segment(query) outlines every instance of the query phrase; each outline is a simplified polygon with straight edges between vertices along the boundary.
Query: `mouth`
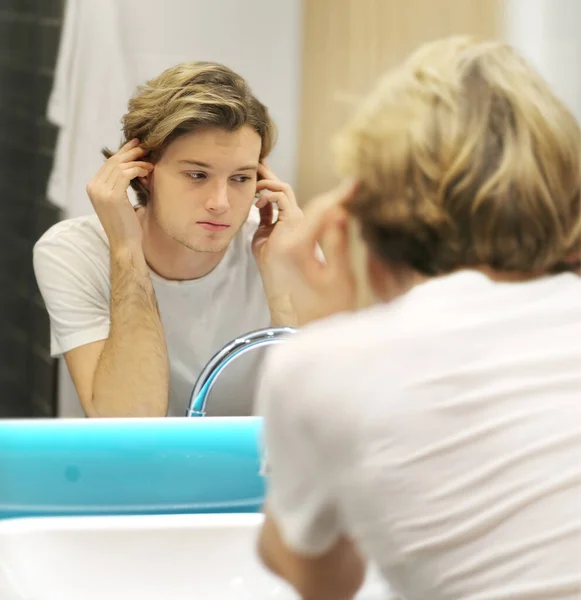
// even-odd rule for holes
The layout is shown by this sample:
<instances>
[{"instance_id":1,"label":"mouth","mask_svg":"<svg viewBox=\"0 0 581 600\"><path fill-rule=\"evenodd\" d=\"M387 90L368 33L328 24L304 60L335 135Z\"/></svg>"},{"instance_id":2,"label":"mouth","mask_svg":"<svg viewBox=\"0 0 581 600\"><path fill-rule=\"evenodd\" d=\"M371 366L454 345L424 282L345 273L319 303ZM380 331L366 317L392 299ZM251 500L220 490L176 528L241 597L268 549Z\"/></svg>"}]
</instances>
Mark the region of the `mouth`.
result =
<instances>
[{"instance_id":1,"label":"mouth","mask_svg":"<svg viewBox=\"0 0 581 600\"><path fill-rule=\"evenodd\" d=\"M225 231L231 226L229 225L213 221L199 221L198 224L203 228L209 231L216 232Z\"/></svg>"}]
</instances>

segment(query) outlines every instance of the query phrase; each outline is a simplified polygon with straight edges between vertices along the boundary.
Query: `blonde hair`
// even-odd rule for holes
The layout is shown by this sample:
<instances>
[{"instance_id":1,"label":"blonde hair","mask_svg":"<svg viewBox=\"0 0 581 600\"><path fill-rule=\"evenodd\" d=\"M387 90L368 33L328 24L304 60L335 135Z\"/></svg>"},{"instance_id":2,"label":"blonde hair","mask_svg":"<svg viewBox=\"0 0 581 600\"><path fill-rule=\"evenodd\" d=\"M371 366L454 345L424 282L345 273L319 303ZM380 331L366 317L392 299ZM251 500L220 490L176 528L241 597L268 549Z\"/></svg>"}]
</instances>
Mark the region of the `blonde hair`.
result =
<instances>
[{"instance_id":1,"label":"blonde hair","mask_svg":"<svg viewBox=\"0 0 581 600\"><path fill-rule=\"evenodd\" d=\"M128 111L122 119L124 142L137 138L144 149L148 151L148 160L155 163L171 142L184 135L205 128L218 128L233 132L245 125L249 125L260 135L262 142L260 160L267 157L275 144L276 128L265 106L255 97L246 81L239 75L221 64L209 62L191 62L179 64L168 69L138 89L136 94L129 102ZM149 198L149 192L136 178L131 185L136 190L139 203L145 205ZM113 154L110 150L104 149L103 154L108 158Z\"/></svg>"},{"instance_id":2,"label":"blonde hair","mask_svg":"<svg viewBox=\"0 0 581 600\"><path fill-rule=\"evenodd\" d=\"M388 263L403 264L429 276L471 266L486 266L496 270L531 273L553 271L566 268L568 257L581 250L581 133L577 121L551 91L547 83L506 44L456 37L428 44L417 51L402 66L385 76L336 140L340 170L361 182L358 191L348 208L361 224L362 235L372 252Z\"/></svg>"}]
</instances>

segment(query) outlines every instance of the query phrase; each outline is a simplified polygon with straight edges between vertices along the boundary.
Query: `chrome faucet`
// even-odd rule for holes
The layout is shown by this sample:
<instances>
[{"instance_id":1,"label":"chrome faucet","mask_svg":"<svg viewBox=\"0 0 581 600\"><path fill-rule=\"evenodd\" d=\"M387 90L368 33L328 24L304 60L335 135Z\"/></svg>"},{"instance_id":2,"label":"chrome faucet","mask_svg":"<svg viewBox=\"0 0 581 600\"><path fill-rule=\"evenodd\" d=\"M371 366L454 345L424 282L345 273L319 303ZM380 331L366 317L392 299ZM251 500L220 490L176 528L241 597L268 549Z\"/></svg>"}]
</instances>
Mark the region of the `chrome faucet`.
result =
<instances>
[{"instance_id":1,"label":"chrome faucet","mask_svg":"<svg viewBox=\"0 0 581 600\"><path fill-rule=\"evenodd\" d=\"M289 335L297 331L291 327L272 327L251 332L235 339L227 344L213 356L204 368L197 379L192 392L186 414L187 417L198 417L205 416L208 397L220 373L233 358L240 356L253 349L283 342L287 340Z\"/></svg>"}]
</instances>

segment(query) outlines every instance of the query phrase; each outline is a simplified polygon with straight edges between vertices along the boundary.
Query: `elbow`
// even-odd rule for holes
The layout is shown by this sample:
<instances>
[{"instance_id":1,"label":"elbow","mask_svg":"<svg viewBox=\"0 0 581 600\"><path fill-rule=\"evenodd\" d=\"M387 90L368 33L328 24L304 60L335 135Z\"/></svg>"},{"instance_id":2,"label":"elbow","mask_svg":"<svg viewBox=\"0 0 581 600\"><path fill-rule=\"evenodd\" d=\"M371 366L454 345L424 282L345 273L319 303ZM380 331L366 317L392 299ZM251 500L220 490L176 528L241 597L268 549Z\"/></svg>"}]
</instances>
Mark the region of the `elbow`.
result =
<instances>
[{"instance_id":1,"label":"elbow","mask_svg":"<svg viewBox=\"0 0 581 600\"><path fill-rule=\"evenodd\" d=\"M364 573L362 577L353 577L348 580L344 577L338 575L340 581L326 577L321 580L309 578L303 581L299 580L293 582L293 586L303 600L354 600L361 588L364 582Z\"/></svg>"},{"instance_id":2,"label":"elbow","mask_svg":"<svg viewBox=\"0 0 581 600\"><path fill-rule=\"evenodd\" d=\"M280 570L276 568L276 564L272 557L265 539L264 530L260 534L257 543L256 552L260 561L265 568L273 574L277 576L281 576Z\"/></svg>"},{"instance_id":3,"label":"elbow","mask_svg":"<svg viewBox=\"0 0 581 600\"><path fill-rule=\"evenodd\" d=\"M297 555L284 546L273 524L268 519L257 540L257 554L264 567L276 576L282 578L295 589L304 600L352 600L363 585L366 572L366 564L352 548L350 543L345 540L341 541L331 553L325 556L308 558Z\"/></svg>"}]
</instances>

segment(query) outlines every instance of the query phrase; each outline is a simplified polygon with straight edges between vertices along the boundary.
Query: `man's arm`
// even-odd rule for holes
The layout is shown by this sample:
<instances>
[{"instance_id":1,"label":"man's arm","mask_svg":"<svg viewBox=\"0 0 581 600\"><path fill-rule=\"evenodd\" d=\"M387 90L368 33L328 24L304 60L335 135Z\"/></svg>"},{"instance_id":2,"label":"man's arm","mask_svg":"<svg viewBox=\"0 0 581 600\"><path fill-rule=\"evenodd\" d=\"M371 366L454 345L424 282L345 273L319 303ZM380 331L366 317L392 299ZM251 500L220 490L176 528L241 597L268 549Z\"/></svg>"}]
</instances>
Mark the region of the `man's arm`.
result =
<instances>
[{"instance_id":1,"label":"man's arm","mask_svg":"<svg viewBox=\"0 0 581 600\"><path fill-rule=\"evenodd\" d=\"M271 317L271 327L298 327L299 324L296 312L290 294L285 294L283 293L276 296L272 295L267 295L267 300Z\"/></svg>"},{"instance_id":2,"label":"man's arm","mask_svg":"<svg viewBox=\"0 0 581 600\"><path fill-rule=\"evenodd\" d=\"M290 291L286 282L286 276L279 267L276 260L272 259L270 248L286 229L295 227L302 218L302 214L291 186L281 181L265 164L261 164L258 173L260 178L257 184L257 191L262 193L256 205L260 212L260 221L252 243L252 250L260 272L271 316L271 326L299 326L299 322ZM276 221L274 221L274 205L278 206L278 215Z\"/></svg>"},{"instance_id":3,"label":"man's arm","mask_svg":"<svg viewBox=\"0 0 581 600\"><path fill-rule=\"evenodd\" d=\"M361 587L365 578L365 565L352 544L347 538L341 537L327 550L322 553L311 556L301 554L294 551L285 544L275 520L266 509L265 520L258 543L258 553L266 567L275 574L284 579L297 590L303 600L352 600Z\"/></svg>"},{"instance_id":4,"label":"man's arm","mask_svg":"<svg viewBox=\"0 0 581 600\"><path fill-rule=\"evenodd\" d=\"M119 152L108 159L94 179L87 185L87 192L108 238L110 250L110 330L106 341L80 347L66 354L66 360L86 414L93 417L164 417L167 412L169 389L169 364L163 329L147 264L143 253L141 225L127 195L127 189L132 179L140 177L145 183L153 168L152 164L142 160L144 152L135 139L123 146Z\"/></svg>"},{"instance_id":5,"label":"man's arm","mask_svg":"<svg viewBox=\"0 0 581 600\"><path fill-rule=\"evenodd\" d=\"M262 166L259 174L263 177L256 186L259 191L268 190L260 198L256 205L260 210L261 220L253 242L253 250L262 278L274 324L286 320L293 320L290 324L301 326L337 313L354 310L360 303L362 307L372 303L373 298L365 277L355 273L354 268L355 253L352 242L358 229L349 223L349 216L343 206L355 193L358 185L349 182L311 202L303 214L298 205L292 189L288 184L280 182L267 167ZM277 222L272 223L274 202L279 209ZM366 257L357 257L359 263Z\"/></svg>"},{"instance_id":6,"label":"man's arm","mask_svg":"<svg viewBox=\"0 0 581 600\"><path fill-rule=\"evenodd\" d=\"M340 502L336 482L342 471L342 462L339 458L338 445L343 445L343 436L336 433L338 422L334 422L331 436L325 414L334 399L322 397L320 388L313 397L312 386L305 383L311 380L313 374L310 354L293 341L270 351L265 360L257 392L256 411L264 417L263 438L266 462L267 492L265 519L258 543L258 553L267 568L290 583L307 600L351 600L362 584L365 576L365 564L348 537L348 527L341 521L339 509Z\"/></svg>"},{"instance_id":7,"label":"man's arm","mask_svg":"<svg viewBox=\"0 0 581 600\"><path fill-rule=\"evenodd\" d=\"M66 353L65 358L85 412L91 417L163 417L167 414L169 382L169 365L164 335L153 288L145 260L139 253L131 254L128 250L111 255L111 327L107 341L89 344Z\"/></svg>"}]
</instances>

